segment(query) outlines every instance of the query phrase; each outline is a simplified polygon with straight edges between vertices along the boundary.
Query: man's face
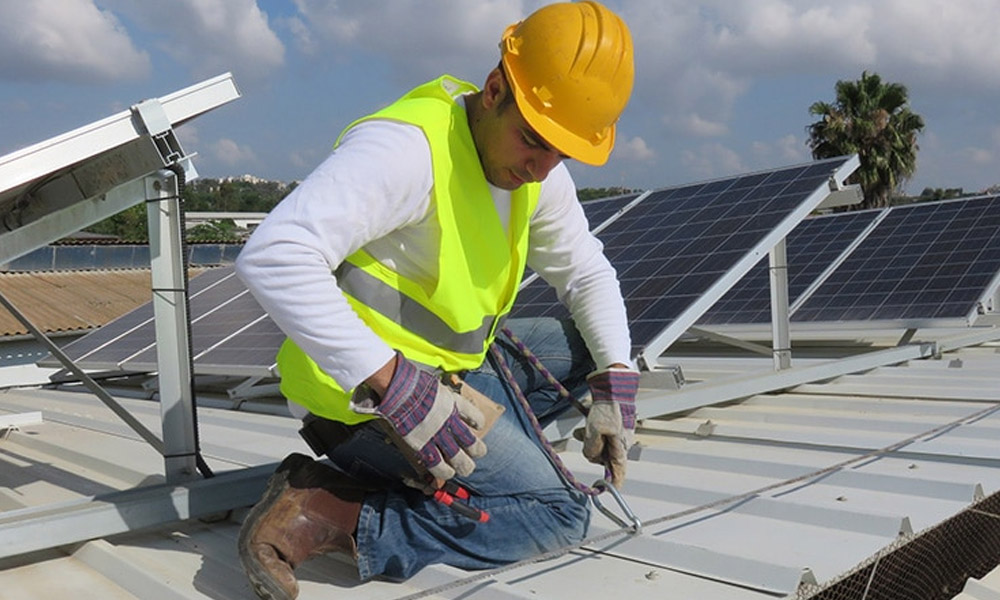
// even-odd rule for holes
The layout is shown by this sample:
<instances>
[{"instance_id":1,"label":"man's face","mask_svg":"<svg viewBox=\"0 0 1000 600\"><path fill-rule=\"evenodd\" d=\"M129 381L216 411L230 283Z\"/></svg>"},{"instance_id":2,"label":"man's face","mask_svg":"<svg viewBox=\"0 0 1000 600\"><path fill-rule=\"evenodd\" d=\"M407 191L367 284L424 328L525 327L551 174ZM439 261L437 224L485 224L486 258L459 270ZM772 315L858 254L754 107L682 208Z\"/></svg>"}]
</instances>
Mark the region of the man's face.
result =
<instances>
[{"instance_id":1,"label":"man's face","mask_svg":"<svg viewBox=\"0 0 1000 600\"><path fill-rule=\"evenodd\" d=\"M527 124L512 97L508 97L506 102L501 102L503 95L512 93L502 76L491 75L484 88L483 111L478 131L474 136L482 167L488 181L501 189L514 190L524 183L544 180L548 173L566 157L553 148Z\"/></svg>"}]
</instances>

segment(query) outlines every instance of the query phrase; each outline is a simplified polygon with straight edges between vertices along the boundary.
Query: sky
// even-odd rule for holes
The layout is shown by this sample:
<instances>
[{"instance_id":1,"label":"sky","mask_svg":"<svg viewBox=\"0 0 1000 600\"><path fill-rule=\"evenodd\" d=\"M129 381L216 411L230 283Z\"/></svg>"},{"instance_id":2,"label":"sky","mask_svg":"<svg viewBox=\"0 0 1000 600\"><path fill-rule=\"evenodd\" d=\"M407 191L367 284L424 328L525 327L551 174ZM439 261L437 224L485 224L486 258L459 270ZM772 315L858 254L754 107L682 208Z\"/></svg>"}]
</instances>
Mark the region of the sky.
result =
<instances>
[{"instance_id":1,"label":"sky","mask_svg":"<svg viewBox=\"0 0 1000 600\"><path fill-rule=\"evenodd\" d=\"M327 156L339 132L354 119L382 107L416 85L446 72L480 85L499 59L499 33L547 2L509 0L0 0L0 156L222 73L232 72L243 97L176 129L182 144L203 177L251 175L284 181L301 180ZM925 119L916 172L904 190L915 195L926 187L979 191L1000 183L1000 52L995 25L1000 22L1000 0L606 0L630 25L635 45L636 81L632 98L619 123L617 146L605 167L568 163L579 187L623 187L653 189L810 161L806 127L816 119L807 110L816 101L832 102L837 80L858 80L865 69L909 88L910 108Z\"/></svg>"}]
</instances>

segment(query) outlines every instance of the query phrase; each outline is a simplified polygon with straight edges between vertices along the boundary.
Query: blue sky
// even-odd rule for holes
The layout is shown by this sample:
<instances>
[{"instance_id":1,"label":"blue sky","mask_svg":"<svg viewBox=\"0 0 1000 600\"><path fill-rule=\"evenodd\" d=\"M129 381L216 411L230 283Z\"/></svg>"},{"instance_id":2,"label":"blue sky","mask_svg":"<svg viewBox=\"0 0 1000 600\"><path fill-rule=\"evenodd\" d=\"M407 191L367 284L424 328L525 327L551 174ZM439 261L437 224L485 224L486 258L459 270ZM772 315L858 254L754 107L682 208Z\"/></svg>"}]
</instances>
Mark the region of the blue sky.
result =
<instances>
[{"instance_id":1,"label":"blue sky","mask_svg":"<svg viewBox=\"0 0 1000 600\"><path fill-rule=\"evenodd\" d=\"M160 96L229 70L233 72L244 97L177 130L203 176L253 175L282 180L301 179L325 157L340 130L352 120L389 102L414 85L445 72L480 84L498 59L497 41L503 28L545 3L523 0L0 0L0 156L125 109L144 98ZM580 187L661 187L810 160L805 136L811 102L833 99L837 79L858 79L866 69L909 88L912 107L928 124L919 140L918 171L906 188L914 194L926 187L961 187L974 192L1000 183L1000 45L996 41L1000 0L607 0L630 24L635 42L637 77L633 98L620 123L617 148L605 168L569 165Z\"/></svg>"}]
</instances>

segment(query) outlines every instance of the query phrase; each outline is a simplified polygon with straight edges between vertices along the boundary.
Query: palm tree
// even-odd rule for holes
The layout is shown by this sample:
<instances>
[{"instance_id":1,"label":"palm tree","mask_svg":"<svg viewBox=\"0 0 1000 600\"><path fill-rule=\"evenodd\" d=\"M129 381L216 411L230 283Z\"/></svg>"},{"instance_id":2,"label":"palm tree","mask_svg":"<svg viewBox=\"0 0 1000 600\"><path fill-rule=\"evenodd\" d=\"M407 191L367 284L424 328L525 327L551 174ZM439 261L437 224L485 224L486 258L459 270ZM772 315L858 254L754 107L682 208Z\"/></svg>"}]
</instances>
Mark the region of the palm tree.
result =
<instances>
[{"instance_id":1,"label":"palm tree","mask_svg":"<svg viewBox=\"0 0 1000 600\"><path fill-rule=\"evenodd\" d=\"M808 142L814 158L819 159L857 153L860 158L860 167L849 181L861 184L865 199L865 208L888 206L891 195L916 171L917 135L924 127L923 119L909 109L907 88L899 83L883 83L879 75L865 71L859 81L838 81L835 87L836 103L816 102L810 106L809 113L822 118L807 127L810 137Z\"/></svg>"}]
</instances>

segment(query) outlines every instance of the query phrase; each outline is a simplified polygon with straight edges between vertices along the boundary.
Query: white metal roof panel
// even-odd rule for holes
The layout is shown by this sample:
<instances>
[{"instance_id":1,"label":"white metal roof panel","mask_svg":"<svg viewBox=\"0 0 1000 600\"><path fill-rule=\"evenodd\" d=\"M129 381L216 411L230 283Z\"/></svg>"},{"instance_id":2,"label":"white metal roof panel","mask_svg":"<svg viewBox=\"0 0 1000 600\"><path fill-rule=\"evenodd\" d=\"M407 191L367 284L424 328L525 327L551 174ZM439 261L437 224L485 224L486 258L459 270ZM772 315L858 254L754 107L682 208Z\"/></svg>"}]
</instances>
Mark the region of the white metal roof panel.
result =
<instances>
[{"instance_id":1,"label":"white metal roof panel","mask_svg":"<svg viewBox=\"0 0 1000 600\"><path fill-rule=\"evenodd\" d=\"M928 527L964 509L979 495L1000 490L1000 457L992 447L1000 417L991 414L972 422L942 427L993 405L987 401L932 398L937 391L950 398L989 387L1000 388L1000 355L993 346L948 352L939 360L922 360L781 393L759 395L722 407L703 408L672 418L646 419L639 432L644 448L639 461L631 464L626 497L645 525L640 536L616 535L552 560L522 566L459 585L481 575L441 566L427 568L409 581L358 583L352 566L334 555L310 561L299 572L304 600L344 593L353 598L525 598L596 597L600 595L758 600L792 594L802 577L825 581L837 576L910 532ZM71 590L75 598L252 598L234 549L242 510L219 522L192 520L0 560L0 589L4 598L56 597ZM5 510L42 505L162 481L163 460L89 394L37 389L12 389L0 392L0 416L41 409L44 423L11 432L0 443L0 504ZM296 434L297 422L283 414L254 414L204 406L199 411L204 455L216 472L275 463L290 452L304 450ZM859 385L916 373L933 375L922 396L839 393L842 379ZM577 443L570 442L562 457L584 482L597 478L598 470L580 457ZM121 400L145 425L157 429L158 406L144 398ZM884 456L877 451L935 429L937 433ZM598 514L590 535L599 535L616 527Z\"/></svg>"}]
</instances>

